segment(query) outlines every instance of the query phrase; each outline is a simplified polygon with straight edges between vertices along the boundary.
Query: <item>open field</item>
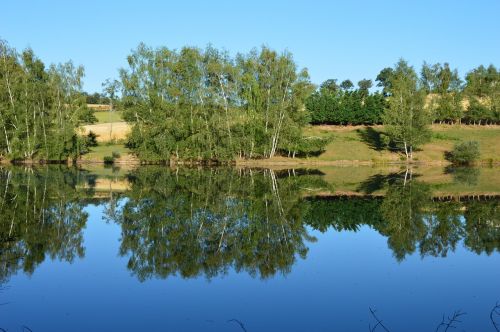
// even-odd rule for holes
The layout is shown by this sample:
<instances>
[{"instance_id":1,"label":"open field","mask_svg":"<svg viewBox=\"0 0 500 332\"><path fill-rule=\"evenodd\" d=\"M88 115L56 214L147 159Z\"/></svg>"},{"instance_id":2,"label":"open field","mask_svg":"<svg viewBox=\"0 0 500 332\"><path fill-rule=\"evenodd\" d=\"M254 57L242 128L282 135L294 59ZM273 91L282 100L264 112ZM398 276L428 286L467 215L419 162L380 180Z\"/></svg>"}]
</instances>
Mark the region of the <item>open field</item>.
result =
<instances>
[{"instance_id":1,"label":"open field","mask_svg":"<svg viewBox=\"0 0 500 332\"><path fill-rule=\"evenodd\" d=\"M107 142L120 140L124 140L130 131L130 126L125 122L112 122L110 123L100 123L91 125L87 125L83 126L83 133L86 135L91 131L97 135L97 142Z\"/></svg>"},{"instance_id":2,"label":"open field","mask_svg":"<svg viewBox=\"0 0 500 332\"><path fill-rule=\"evenodd\" d=\"M98 121L98 124L105 123L121 122L123 121L122 116L122 112L120 111L115 111L111 112L105 111L95 111L94 114Z\"/></svg>"},{"instance_id":3,"label":"open field","mask_svg":"<svg viewBox=\"0 0 500 332\"><path fill-rule=\"evenodd\" d=\"M331 142L327 147L326 151L317 157L308 158L308 160L317 162L326 161L346 161L384 163L397 162L406 158L401 154L389 151L384 145L382 138L384 131L383 126L373 126L369 127L363 126L344 127L340 126L312 126L305 129L307 135L333 138ZM451 150L456 142L474 140L479 142L481 152L480 161L486 163L500 163L500 126L432 125L432 138L430 142L424 145L418 150L414 152L414 161L429 163L447 163L444 157L444 153Z\"/></svg>"}]
</instances>

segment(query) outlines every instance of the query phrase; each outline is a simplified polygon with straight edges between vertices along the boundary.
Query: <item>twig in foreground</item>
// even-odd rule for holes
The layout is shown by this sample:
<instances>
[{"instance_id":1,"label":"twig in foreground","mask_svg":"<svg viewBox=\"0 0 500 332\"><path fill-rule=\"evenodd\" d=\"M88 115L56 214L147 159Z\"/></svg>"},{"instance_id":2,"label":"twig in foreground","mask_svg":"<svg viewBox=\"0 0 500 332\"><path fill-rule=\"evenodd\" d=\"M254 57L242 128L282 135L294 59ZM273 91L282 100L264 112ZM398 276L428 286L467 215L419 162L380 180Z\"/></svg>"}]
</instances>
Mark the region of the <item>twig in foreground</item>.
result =
<instances>
[{"instance_id":1,"label":"twig in foreground","mask_svg":"<svg viewBox=\"0 0 500 332\"><path fill-rule=\"evenodd\" d=\"M458 319L462 316L466 314L465 312L461 312L461 310L458 310L453 313L453 315L448 317L446 322L443 314L442 322L437 326L436 331L437 332L438 332L441 327L445 327L444 332L446 332L451 328L455 328L457 327L452 324L456 323L460 323L462 322Z\"/></svg>"},{"instance_id":2,"label":"twig in foreground","mask_svg":"<svg viewBox=\"0 0 500 332\"><path fill-rule=\"evenodd\" d=\"M228 322L236 322L241 328L244 332L248 332L247 331L243 323L240 321L236 319L230 319L232 320L228 320Z\"/></svg>"},{"instance_id":3,"label":"twig in foreground","mask_svg":"<svg viewBox=\"0 0 500 332\"><path fill-rule=\"evenodd\" d=\"M497 332L500 332L500 325L494 320L495 316L500 316L500 304L497 302L495 306L493 308L490 313L490 319L493 325Z\"/></svg>"},{"instance_id":4,"label":"twig in foreground","mask_svg":"<svg viewBox=\"0 0 500 332\"><path fill-rule=\"evenodd\" d=\"M378 326L382 327L386 332L390 332L387 327L383 325L382 320L379 319L376 315L376 310L373 310L370 306L369 308L370 312L373 317L376 321L377 322L372 329L369 323L369 330L370 332L374 332Z\"/></svg>"}]
</instances>

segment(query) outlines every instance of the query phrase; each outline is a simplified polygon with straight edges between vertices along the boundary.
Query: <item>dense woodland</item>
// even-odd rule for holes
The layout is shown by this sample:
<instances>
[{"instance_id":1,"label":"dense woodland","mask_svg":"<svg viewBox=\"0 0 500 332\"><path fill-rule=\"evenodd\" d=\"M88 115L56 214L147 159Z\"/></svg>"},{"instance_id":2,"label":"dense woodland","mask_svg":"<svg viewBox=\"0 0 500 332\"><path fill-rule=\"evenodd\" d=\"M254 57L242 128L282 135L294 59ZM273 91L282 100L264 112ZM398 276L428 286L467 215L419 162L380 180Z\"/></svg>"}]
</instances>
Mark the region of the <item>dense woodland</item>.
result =
<instances>
[{"instance_id":1,"label":"dense woodland","mask_svg":"<svg viewBox=\"0 0 500 332\"><path fill-rule=\"evenodd\" d=\"M82 90L83 68L70 62L46 66L29 48L20 53L1 40L0 45L0 159L18 160L59 161L75 160L89 149L88 137L81 137L81 124L97 121L87 103L104 103L123 110L123 117L133 127L126 144L142 161L151 162L185 161L196 162L227 162L239 158L270 158L278 155L294 157L321 153L329 141L320 137L304 135L303 128L310 124L370 125L386 124L388 146L405 153L410 161L413 150L430 139L429 125L433 122L480 124L496 124L500 122L500 71L492 65L488 67L480 66L467 73L464 80L447 64L424 64L419 74L403 59L393 67L383 69L376 79L377 85L367 78L359 81L356 88L351 81L328 80L317 88L311 83L307 70L298 68L290 52L280 53L266 47L231 56L225 51L209 46L205 49L190 47L174 50L163 47L153 48L141 44L127 57L128 67L120 69L120 80L106 80L102 93L88 94Z\"/></svg>"}]
</instances>

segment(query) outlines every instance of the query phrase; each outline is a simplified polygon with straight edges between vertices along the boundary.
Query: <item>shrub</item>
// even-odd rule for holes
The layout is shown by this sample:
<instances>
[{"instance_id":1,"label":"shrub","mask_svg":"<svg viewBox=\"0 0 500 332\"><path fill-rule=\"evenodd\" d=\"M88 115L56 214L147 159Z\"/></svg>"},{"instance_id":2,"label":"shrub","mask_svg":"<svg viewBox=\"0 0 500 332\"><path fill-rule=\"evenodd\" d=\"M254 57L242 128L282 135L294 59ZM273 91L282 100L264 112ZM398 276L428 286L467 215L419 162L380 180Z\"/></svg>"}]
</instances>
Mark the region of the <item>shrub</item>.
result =
<instances>
[{"instance_id":1,"label":"shrub","mask_svg":"<svg viewBox=\"0 0 500 332\"><path fill-rule=\"evenodd\" d=\"M467 141L465 142L457 143L451 152L447 153L446 159L450 161L454 164L461 165L468 165L473 163L479 158L480 154L479 147L479 143L475 141Z\"/></svg>"},{"instance_id":2,"label":"shrub","mask_svg":"<svg viewBox=\"0 0 500 332\"><path fill-rule=\"evenodd\" d=\"M113 156L104 156L103 160L105 164L108 164L109 165L114 163L115 159Z\"/></svg>"},{"instance_id":3,"label":"shrub","mask_svg":"<svg viewBox=\"0 0 500 332\"><path fill-rule=\"evenodd\" d=\"M119 152L113 151L112 153L112 157L115 159L122 157L121 156Z\"/></svg>"},{"instance_id":4,"label":"shrub","mask_svg":"<svg viewBox=\"0 0 500 332\"><path fill-rule=\"evenodd\" d=\"M310 137L303 137L298 143L295 147L296 154L299 156L307 156L305 157L313 156L317 156L324 152L326 145L330 142L332 138Z\"/></svg>"},{"instance_id":5,"label":"shrub","mask_svg":"<svg viewBox=\"0 0 500 332\"><path fill-rule=\"evenodd\" d=\"M98 146L97 137L97 135L92 131L90 131L86 137L85 140L85 145L88 147L94 147Z\"/></svg>"}]
</instances>

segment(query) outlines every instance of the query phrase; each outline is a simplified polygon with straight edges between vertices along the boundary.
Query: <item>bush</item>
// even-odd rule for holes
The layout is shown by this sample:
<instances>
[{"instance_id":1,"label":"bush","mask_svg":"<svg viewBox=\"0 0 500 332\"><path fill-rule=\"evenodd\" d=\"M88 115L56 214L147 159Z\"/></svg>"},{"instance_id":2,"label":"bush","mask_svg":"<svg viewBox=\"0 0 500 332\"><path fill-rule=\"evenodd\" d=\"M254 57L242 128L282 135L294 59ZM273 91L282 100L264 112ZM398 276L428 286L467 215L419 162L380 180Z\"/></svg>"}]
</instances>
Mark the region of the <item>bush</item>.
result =
<instances>
[{"instance_id":1,"label":"bush","mask_svg":"<svg viewBox=\"0 0 500 332\"><path fill-rule=\"evenodd\" d=\"M297 155L302 157L317 156L324 152L327 144L330 143L331 139L324 138L318 137L303 137L295 147L295 151Z\"/></svg>"},{"instance_id":2,"label":"bush","mask_svg":"<svg viewBox=\"0 0 500 332\"><path fill-rule=\"evenodd\" d=\"M473 163L479 158L480 154L479 147L479 143L475 141L466 141L468 142L463 142L455 144L453 150L446 155L446 159L450 161L454 164L461 165L468 165Z\"/></svg>"},{"instance_id":3,"label":"bush","mask_svg":"<svg viewBox=\"0 0 500 332\"><path fill-rule=\"evenodd\" d=\"M115 159L122 157L121 156L119 152L113 151L112 153L112 157Z\"/></svg>"},{"instance_id":4,"label":"bush","mask_svg":"<svg viewBox=\"0 0 500 332\"><path fill-rule=\"evenodd\" d=\"M109 164L114 164L115 158L112 156L104 156L103 160L105 164L111 165Z\"/></svg>"},{"instance_id":5,"label":"bush","mask_svg":"<svg viewBox=\"0 0 500 332\"><path fill-rule=\"evenodd\" d=\"M98 146L97 137L97 135L92 131L90 131L86 137L85 140L85 145L88 147L94 147Z\"/></svg>"}]
</instances>

